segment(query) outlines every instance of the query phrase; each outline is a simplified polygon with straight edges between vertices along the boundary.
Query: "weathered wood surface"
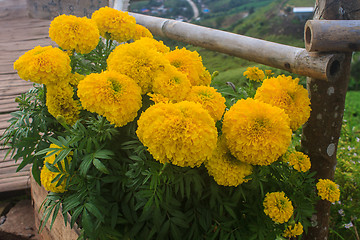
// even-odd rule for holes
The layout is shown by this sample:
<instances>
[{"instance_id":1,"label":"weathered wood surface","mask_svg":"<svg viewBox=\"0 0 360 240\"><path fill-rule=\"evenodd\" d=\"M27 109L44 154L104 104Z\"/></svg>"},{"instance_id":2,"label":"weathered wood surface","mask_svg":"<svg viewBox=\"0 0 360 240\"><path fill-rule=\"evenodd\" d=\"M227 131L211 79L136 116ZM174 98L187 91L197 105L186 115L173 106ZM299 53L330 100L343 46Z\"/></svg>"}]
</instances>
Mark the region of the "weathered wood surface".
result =
<instances>
[{"instance_id":1,"label":"weathered wood surface","mask_svg":"<svg viewBox=\"0 0 360 240\"><path fill-rule=\"evenodd\" d=\"M20 79L13 68L13 64L16 59L27 51L39 45L44 46L53 44L51 40L48 36L48 31L50 20L33 19L28 16L26 6L26 0L4 0L0 2L0 57L0 134L2 135L5 130L9 125L8 121L11 117L9 113L17 110L17 104L14 99L21 94L27 91L32 87L32 83ZM0 192L19 190L30 188L30 175L29 166L24 168L19 173L15 172L20 162L16 162L8 156L4 159L8 149L0 147Z\"/></svg>"},{"instance_id":2,"label":"weathered wood surface","mask_svg":"<svg viewBox=\"0 0 360 240\"><path fill-rule=\"evenodd\" d=\"M311 52L315 51L320 52L351 52L360 50L360 20L308 20L305 25L305 31L304 29L305 39L305 46L306 50Z\"/></svg>"},{"instance_id":3,"label":"weathered wood surface","mask_svg":"<svg viewBox=\"0 0 360 240\"><path fill-rule=\"evenodd\" d=\"M301 75L333 82L341 77L339 70L344 60L344 54L332 54L328 53L324 54L312 53L307 52L304 48L299 48L263 40L224 31L213 29L179 21L133 13L128 13L136 18L137 23L146 27L155 35L165 37L220 52L269 66L281 69Z\"/></svg>"},{"instance_id":4,"label":"weathered wood surface","mask_svg":"<svg viewBox=\"0 0 360 240\"><path fill-rule=\"evenodd\" d=\"M345 100L350 74L351 52L345 54L345 61L339 69L341 73L341 77L334 82L328 82L313 78L307 78L307 87L311 101L312 112L308 121L303 127L302 142L301 140L303 150L307 153L311 160L311 171L317 172L315 176L318 179L334 179L337 160L336 157L342 122L344 112ZM344 20L351 19L352 14L350 11L347 16L340 14L342 9L347 9L351 6L359 5L359 0L346 0L342 1L336 0L316 0L314 20L318 21L333 20ZM328 239L329 234L330 212L331 203L329 201L321 200L316 203L316 213L311 217L315 226L309 227L307 234L304 235L302 239L307 240L319 240ZM360 17L358 14L353 17ZM353 12L357 14L358 10Z\"/></svg>"}]
</instances>

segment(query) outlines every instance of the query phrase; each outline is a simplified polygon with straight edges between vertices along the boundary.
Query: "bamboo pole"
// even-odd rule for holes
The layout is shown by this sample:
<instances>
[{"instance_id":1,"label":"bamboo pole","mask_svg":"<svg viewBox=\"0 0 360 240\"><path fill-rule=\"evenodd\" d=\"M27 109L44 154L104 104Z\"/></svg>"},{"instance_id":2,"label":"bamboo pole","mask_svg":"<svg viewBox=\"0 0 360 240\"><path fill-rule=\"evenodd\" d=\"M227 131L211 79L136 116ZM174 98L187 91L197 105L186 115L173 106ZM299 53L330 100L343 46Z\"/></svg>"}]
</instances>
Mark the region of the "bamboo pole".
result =
<instances>
[{"instance_id":1,"label":"bamboo pole","mask_svg":"<svg viewBox=\"0 0 360 240\"><path fill-rule=\"evenodd\" d=\"M303 151L311 158L311 171L316 173L315 177L318 179L334 179L337 160L337 148L341 130L343 116L344 112L345 100L350 74L351 52L345 54L345 59L340 69L341 77L334 82L328 82L313 78L307 78L307 87L311 101L311 105L312 111L309 119L303 128L301 143ZM308 228L308 232L303 237L304 240L319 240L328 239L329 231L330 211L331 203L324 200L319 200L316 205L316 212L312 217L312 226ZM314 16L314 20L320 21L342 19L340 13L341 6L339 0L316 0L316 10ZM359 0L346 0L341 4L349 4L357 2Z\"/></svg>"},{"instance_id":2,"label":"bamboo pole","mask_svg":"<svg viewBox=\"0 0 360 240\"><path fill-rule=\"evenodd\" d=\"M305 27L304 33L305 37L305 47L307 51L331 52L345 52L360 51L360 20L310 20L306 22Z\"/></svg>"},{"instance_id":3,"label":"bamboo pole","mask_svg":"<svg viewBox=\"0 0 360 240\"><path fill-rule=\"evenodd\" d=\"M318 79L327 80L332 82L341 77L339 71L342 66L344 58L344 54L316 53L309 53L304 49L271 42L236 34L177 21L173 20L155 17L134 13L128 13L136 18L137 23L146 27L155 35L165 37L227 54L242 58L251 61L292 72L300 75L312 77Z\"/></svg>"}]
</instances>

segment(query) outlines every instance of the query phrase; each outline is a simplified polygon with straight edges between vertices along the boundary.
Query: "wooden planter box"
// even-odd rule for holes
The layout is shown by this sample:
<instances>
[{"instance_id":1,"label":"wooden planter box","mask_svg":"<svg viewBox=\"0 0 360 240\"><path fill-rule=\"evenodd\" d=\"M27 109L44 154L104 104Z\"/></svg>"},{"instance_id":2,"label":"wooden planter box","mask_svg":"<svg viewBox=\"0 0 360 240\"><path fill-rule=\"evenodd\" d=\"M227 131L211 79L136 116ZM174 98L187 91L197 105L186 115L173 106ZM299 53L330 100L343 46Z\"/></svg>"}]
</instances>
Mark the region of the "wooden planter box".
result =
<instances>
[{"instance_id":1,"label":"wooden planter box","mask_svg":"<svg viewBox=\"0 0 360 240\"><path fill-rule=\"evenodd\" d=\"M69 223L65 227L63 215L59 212L55 221L50 231L50 226L51 216L46 225L43 229L39 234L39 240L75 240L80 236L79 230L75 225L72 230ZM35 225L38 231L43 212L44 211L39 211L40 206L46 197L48 192L34 180L33 176L31 174L31 196L33 201L35 221Z\"/></svg>"}]
</instances>

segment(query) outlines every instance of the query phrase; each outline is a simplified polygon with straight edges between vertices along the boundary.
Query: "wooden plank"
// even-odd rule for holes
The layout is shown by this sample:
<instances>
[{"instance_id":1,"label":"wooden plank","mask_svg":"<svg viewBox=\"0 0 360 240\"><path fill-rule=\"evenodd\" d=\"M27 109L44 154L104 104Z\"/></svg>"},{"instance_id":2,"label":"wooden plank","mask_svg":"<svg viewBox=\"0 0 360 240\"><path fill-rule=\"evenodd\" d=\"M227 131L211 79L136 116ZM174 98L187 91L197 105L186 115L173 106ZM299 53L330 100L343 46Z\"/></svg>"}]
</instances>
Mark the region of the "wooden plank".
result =
<instances>
[{"instance_id":1,"label":"wooden plank","mask_svg":"<svg viewBox=\"0 0 360 240\"><path fill-rule=\"evenodd\" d=\"M11 180L13 181L6 183L2 183L0 180L0 192L6 192L19 190L30 189L29 176L22 176L24 177L13 179Z\"/></svg>"},{"instance_id":2,"label":"wooden plank","mask_svg":"<svg viewBox=\"0 0 360 240\"><path fill-rule=\"evenodd\" d=\"M22 179L24 177L29 177L29 171L21 171L19 172L14 172L2 174L0 176L0 183L8 183L13 181L17 181L17 179Z\"/></svg>"},{"instance_id":3,"label":"wooden plank","mask_svg":"<svg viewBox=\"0 0 360 240\"><path fill-rule=\"evenodd\" d=\"M7 161L8 162L16 164L19 164L19 162L14 162L16 161L11 158L11 152L7 157L6 155L8 150L9 149L1 149L0 152L0 167L2 164L7 165ZM6 156L6 159L5 157Z\"/></svg>"},{"instance_id":4,"label":"wooden plank","mask_svg":"<svg viewBox=\"0 0 360 240\"><path fill-rule=\"evenodd\" d=\"M12 116L9 114L0 114L0 122L5 122L11 119Z\"/></svg>"},{"instance_id":5,"label":"wooden plank","mask_svg":"<svg viewBox=\"0 0 360 240\"><path fill-rule=\"evenodd\" d=\"M1 159L0 164L0 169L5 168L3 169L8 168L15 166L18 166L19 164L19 162L14 162L16 161L12 160L3 161Z\"/></svg>"},{"instance_id":6,"label":"wooden plank","mask_svg":"<svg viewBox=\"0 0 360 240\"><path fill-rule=\"evenodd\" d=\"M29 87L27 86L22 86L18 88L7 89L3 90L0 89L0 95L5 96L20 95L20 94L28 91L29 89Z\"/></svg>"},{"instance_id":7,"label":"wooden plank","mask_svg":"<svg viewBox=\"0 0 360 240\"><path fill-rule=\"evenodd\" d=\"M15 101L16 96L29 90L33 84L24 80L20 79L13 67L13 62L27 51L38 45L47 45L54 44L48 36L49 20L30 19L27 15L26 8L26 0L7 0L5 1L0 1L0 30L0 50L2 53L0 57L0 137L4 133L5 129L10 123L7 121L12 117L8 112L16 111L18 105ZM20 171L15 172L21 161L16 162L9 156L5 157L9 148L1 146L0 149L0 192L28 189L30 186L29 178L30 174L30 165L26 166ZM1 141L1 145L4 141Z\"/></svg>"},{"instance_id":8,"label":"wooden plank","mask_svg":"<svg viewBox=\"0 0 360 240\"><path fill-rule=\"evenodd\" d=\"M16 164L12 166L9 166L5 167L0 164L0 175L2 175L6 176L7 173L15 173L19 174L20 175L19 173L23 173L22 172L26 173L26 175L28 175L31 167L30 165L25 166L25 167L18 172L16 172L17 169L19 164Z\"/></svg>"}]
</instances>

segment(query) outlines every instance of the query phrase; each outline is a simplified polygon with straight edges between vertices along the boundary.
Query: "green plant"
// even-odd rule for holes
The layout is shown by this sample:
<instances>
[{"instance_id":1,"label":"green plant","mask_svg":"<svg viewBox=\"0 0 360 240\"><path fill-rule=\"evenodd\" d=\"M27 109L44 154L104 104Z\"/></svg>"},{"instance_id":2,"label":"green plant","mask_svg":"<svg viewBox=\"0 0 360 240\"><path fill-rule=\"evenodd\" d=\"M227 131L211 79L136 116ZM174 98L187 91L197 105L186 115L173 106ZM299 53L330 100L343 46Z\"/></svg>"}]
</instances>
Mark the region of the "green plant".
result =
<instances>
[{"instance_id":1,"label":"green plant","mask_svg":"<svg viewBox=\"0 0 360 240\"><path fill-rule=\"evenodd\" d=\"M58 59L48 58L48 51L54 51L52 47L38 47L21 56L15 64L19 74L25 78L37 82L32 90L18 98L19 110L13 114L10 126L1 138L8 146L15 159L23 159L20 168L32 163L35 180L51 190L42 205L44 212L41 229L48 220L53 225L59 211L65 216L72 215L67 223L72 227L77 223L84 239L284 239L284 231L295 226L301 226L301 231L289 234L288 238L299 235L310 226L316 200L314 173L310 173L307 169L299 171L289 163L297 162L307 166L298 159L287 159L298 147L297 137L292 143L292 113L298 110L292 107L296 102L287 101L289 105L278 106L271 100L256 100L257 89L276 81L284 88L276 94L280 98L289 99L298 94L304 110L302 124L310 110L306 90L290 77L282 76L269 80L263 72L240 86L228 82L227 88L216 90L208 86L217 74L210 75L204 67L197 53L185 49L170 51L164 44L151 38L143 38L135 41L132 34L128 42L118 45L111 40L111 33L106 32L96 48L84 55L68 48L69 55L56 49L58 56L66 60L62 66L68 74L54 83L54 78L48 79L51 68L59 63ZM191 92L202 84L198 101L185 98L179 100L175 98L182 91ZM210 113L218 103L223 117L215 120ZM287 201L287 209L283 208L283 201L270 196L281 195ZM58 112L50 112L50 104L60 105ZM72 30L61 37L67 39L78 28L65 28ZM274 213L286 216L279 220L272 218ZM220 93L228 95L227 105L217 102L226 101ZM253 75L254 68L248 70L247 76ZM99 21L106 21L107 13ZM160 90L155 88L158 83Z\"/></svg>"}]
</instances>

